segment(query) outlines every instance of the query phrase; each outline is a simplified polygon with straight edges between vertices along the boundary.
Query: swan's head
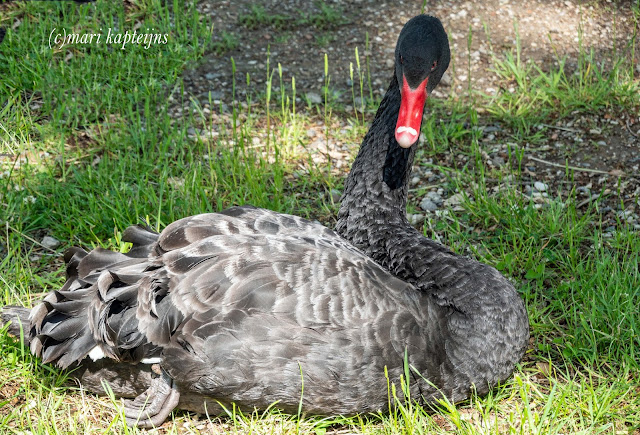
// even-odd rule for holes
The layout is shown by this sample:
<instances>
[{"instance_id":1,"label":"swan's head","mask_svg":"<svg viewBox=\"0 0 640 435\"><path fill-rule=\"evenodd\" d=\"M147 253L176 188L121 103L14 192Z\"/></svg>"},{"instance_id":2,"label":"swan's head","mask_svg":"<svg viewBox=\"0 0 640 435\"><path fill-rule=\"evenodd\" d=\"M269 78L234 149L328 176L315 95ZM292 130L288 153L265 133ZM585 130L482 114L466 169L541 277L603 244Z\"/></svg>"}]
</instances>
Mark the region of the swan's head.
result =
<instances>
[{"instance_id":1,"label":"swan's head","mask_svg":"<svg viewBox=\"0 0 640 435\"><path fill-rule=\"evenodd\" d=\"M424 106L427 96L437 85L448 67L450 59L450 50L447 36L441 23L437 18L425 15L421 15L413 18L406 23L399 36L395 52L396 76L401 91L401 104L396 125L395 137L399 145L404 148L408 148L416 142L419 136Z\"/></svg>"}]
</instances>

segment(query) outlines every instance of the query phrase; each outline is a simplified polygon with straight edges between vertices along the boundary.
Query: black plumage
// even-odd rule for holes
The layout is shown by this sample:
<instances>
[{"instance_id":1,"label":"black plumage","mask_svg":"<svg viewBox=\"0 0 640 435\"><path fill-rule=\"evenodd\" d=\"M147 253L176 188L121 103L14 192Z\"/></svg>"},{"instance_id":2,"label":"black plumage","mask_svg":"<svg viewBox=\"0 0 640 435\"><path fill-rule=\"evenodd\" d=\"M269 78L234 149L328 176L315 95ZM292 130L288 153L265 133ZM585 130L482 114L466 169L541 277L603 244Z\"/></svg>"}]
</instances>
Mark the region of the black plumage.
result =
<instances>
[{"instance_id":1,"label":"black plumage","mask_svg":"<svg viewBox=\"0 0 640 435\"><path fill-rule=\"evenodd\" d=\"M31 311L28 340L34 354L61 367L78 367L74 375L91 389L103 391L97 379L109 380L116 394L139 397L124 406L129 423L147 427L160 424L175 406L212 413L222 404L236 403L241 409L266 408L275 402L285 411L297 412L304 381L303 410L313 414L353 414L387 409L389 404L385 368L394 384L405 371L405 360L422 375L413 374L410 383L411 396L426 403L443 396L455 401L467 398L473 387L481 394L509 376L522 356L529 339L527 315L522 301L511 284L493 268L456 254L412 229L406 218L407 183L416 147L401 148L393 137L401 102L400 82L405 79L413 88L425 80L427 92L435 87L449 64L448 40L438 19L422 15L409 21L399 36L395 74L347 179L335 232L306 219L247 206L185 218L173 223L159 234L140 226L129 228L122 238L134 244L127 255L95 248L89 253L77 248L66 254L68 280L62 289L51 293ZM12 308L3 312L3 318L17 316L24 325L24 315ZM154 376L147 363L159 361L161 376ZM93 362L88 358L102 355L108 358Z\"/></svg>"}]
</instances>

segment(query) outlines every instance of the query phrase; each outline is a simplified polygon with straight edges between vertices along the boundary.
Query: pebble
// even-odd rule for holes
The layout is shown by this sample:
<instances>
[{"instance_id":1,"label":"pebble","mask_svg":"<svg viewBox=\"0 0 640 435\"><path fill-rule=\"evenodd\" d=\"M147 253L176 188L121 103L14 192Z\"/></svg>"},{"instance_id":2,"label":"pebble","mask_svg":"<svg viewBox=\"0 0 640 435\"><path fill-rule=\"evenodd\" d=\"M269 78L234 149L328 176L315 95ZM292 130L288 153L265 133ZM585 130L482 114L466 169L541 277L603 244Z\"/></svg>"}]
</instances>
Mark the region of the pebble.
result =
<instances>
[{"instance_id":1,"label":"pebble","mask_svg":"<svg viewBox=\"0 0 640 435\"><path fill-rule=\"evenodd\" d=\"M424 197L420 203L421 210L422 209L426 211L432 212L437 211L438 207L432 200L427 197Z\"/></svg>"},{"instance_id":2,"label":"pebble","mask_svg":"<svg viewBox=\"0 0 640 435\"><path fill-rule=\"evenodd\" d=\"M587 196L590 195L590 190L588 187L584 186L579 186L576 190L582 194L583 196Z\"/></svg>"},{"instance_id":3,"label":"pebble","mask_svg":"<svg viewBox=\"0 0 640 435\"><path fill-rule=\"evenodd\" d=\"M464 200L464 194L462 193L457 193L447 198L444 202L445 206L449 207L453 207L461 204Z\"/></svg>"},{"instance_id":4,"label":"pebble","mask_svg":"<svg viewBox=\"0 0 640 435\"><path fill-rule=\"evenodd\" d=\"M548 185L544 183L537 181L534 184L534 188L539 191L542 192L546 191L548 189Z\"/></svg>"},{"instance_id":5,"label":"pebble","mask_svg":"<svg viewBox=\"0 0 640 435\"><path fill-rule=\"evenodd\" d=\"M437 206L441 206L443 204L443 200L442 195L436 192L430 191L426 194L425 198L427 198Z\"/></svg>"},{"instance_id":6,"label":"pebble","mask_svg":"<svg viewBox=\"0 0 640 435\"><path fill-rule=\"evenodd\" d=\"M489 133L500 132L502 129L498 126L491 125L487 126L484 126L482 129L483 133Z\"/></svg>"},{"instance_id":7,"label":"pebble","mask_svg":"<svg viewBox=\"0 0 640 435\"><path fill-rule=\"evenodd\" d=\"M451 77L448 72L445 72L441 79L440 84L446 87L450 87L451 85Z\"/></svg>"},{"instance_id":8,"label":"pebble","mask_svg":"<svg viewBox=\"0 0 640 435\"><path fill-rule=\"evenodd\" d=\"M42 246L49 249L55 249L60 245L60 241L50 236L46 236L42 239L41 244Z\"/></svg>"},{"instance_id":9,"label":"pebble","mask_svg":"<svg viewBox=\"0 0 640 435\"><path fill-rule=\"evenodd\" d=\"M314 104L318 104L322 103L322 99L319 94L312 92L310 92L306 94L306 95L309 101Z\"/></svg>"},{"instance_id":10,"label":"pebble","mask_svg":"<svg viewBox=\"0 0 640 435\"><path fill-rule=\"evenodd\" d=\"M335 203L337 203L341 200L342 192L336 189L331 189L330 193L332 201Z\"/></svg>"},{"instance_id":11,"label":"pebble","mask_svg":"<svg viewBox=\"0 0 640 435\"><path fill-rule=\"evenodd\" d=\"M409 214L408 213L407 218L411 225L415 226L423 222L425 218L425 214L416 213L418 214Z\"/></svg>"},{"instance_id":12,"label":"pebble","mask_svg":"<svg viewBox=\"0 0 640 435\"><path fill-rule=\"evenodd\" d=\"M207 91L200 94L200 98L204 101L208 101L209 99L214 100L220 100L224 97L224 93L220 91L210 90L211 91Z\"/></svg>"},{"instance_id":13,"label":"pebble","mask_svg":"<svg viewBox=\"0 0 640 435\"><path fill-rule=\"evenodd\" d=\"M494 166L499 167L503 166L505 163L505 159L499 156L496 156L491 160Z\"/></svg>"},{"instance_id":14,"label":"pebble","mask_svg":"<svg viewBox=\"0 0 640 435\"><path fill-rule=\"evenodd\" d=\"M623 219L627 219L627 218L632 216L633 215L633 211L631 210L622 210L617 212L617 216Z\"/></svg>"}]
</instances>

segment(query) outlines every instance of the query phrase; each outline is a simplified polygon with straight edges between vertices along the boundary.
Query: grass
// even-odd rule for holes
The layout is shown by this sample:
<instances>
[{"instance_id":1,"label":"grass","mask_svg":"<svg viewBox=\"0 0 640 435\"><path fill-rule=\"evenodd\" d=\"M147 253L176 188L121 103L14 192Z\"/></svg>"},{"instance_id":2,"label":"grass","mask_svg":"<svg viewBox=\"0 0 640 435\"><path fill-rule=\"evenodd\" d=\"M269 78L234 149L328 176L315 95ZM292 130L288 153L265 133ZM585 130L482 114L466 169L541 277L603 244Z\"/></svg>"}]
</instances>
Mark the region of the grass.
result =
<instances>
[{"instance_id":1,"label":"grass","mask_svg":"<svg viewBox=\"0 0 640 435\"><path fill-rule=\"evenodd\" d=\"M220 39L212 43L212 51L217 55L222 55L229 51L235 50L239 43L237 35L224 31L220 34Z\"/></svg>"},{"instance_id":2,"label":"grass","mask_svg":"<svg viewBox=\"0 0 640 435\"><path fill-rule=\"evenodd\" d=\"M315 10L307 12L299 9L295 15L287 15L269 12L260 4L256 3L251 5L249 12L239 15L238 22L245 27L249 29L256 29L260 27L272 27L276 29L289 29L305 26L319 30L328 30L347 23L340 9L332 6L323 1L314 1Z\"/></svg>"},{"instance_id":3,"label":"grass","mask_svg":"<svg viewBox=\"0 0 640 435\"><path fill-rule=\"evenodd\" d=\"M180 72L210 49L217 50L209 25L190 1L185 8L179 2L131 1L127 10L107 2L79 6L70 2L20 2L2 10L0 25L20 20L20 26L9 31L0 49L0 125L0 304L31 303L64 281L61 250L74 245L126 249L119 236L128 225L144 219L159 230L177 218L245 203L319 219L331 226L337 210L330 191L340 188L346 166L327 168L323 144L318 155L304 148L311 140L304 134L311 124L323 122L325 139L353 144L352 156L366 127L364 99L367 70L355 53L353 113L341 113L328 96L332 82L326 73L325 105L313 112L296 109L295 83L283 83L281 69L270 64L268 88L262 99L233 106L230 113L220 113L213 103L201 106L181 99ZM585 206L576 188L575 173L567 167L558 188L541 201L523 194L522 186L533 183L522 157L543 140L539 127L583 113L637 112L640 105L638 83L630 67L622 61L607 69L597 66L586 52L573 72L562 59L548 72L523 61L517 51L495 54L494 67L508 90L491 97L478 97L472 107L463 101L429 101L432 116L423 124L424 143L415 162L420 169L445 174L432 185L411 187L409 212L416 213L418 200L431 186L465 193L459 208L426 217L424 233L496 267L512 279L527 304L533 334L530 349L511 380L484 397L474 397L462 404L441 403L429 410L401 400L389 414L326 419L282 415L273 410L246 415L231 408L225 417L199 420L179 411L163 430L168 433L329 433L335 430L378 434L431 433L491 434L640 433L640 238L637 231L620 219L612 236L605 237L601 206L608 201L630 203L621 191L623 180ZM96 398L68 385L65 374L43 365L0 330L0 433L139 433L124 426L116 398ZM39 44L53 27L96 32L107 27L130 29L136 24L169 35L170 43L142 47L133 45L124 50L104 44L85 47L70 45L52 50ZM496 122L504 127L505 166L489 166L484 155L492 144L480 128ZM63 242L53 253L39 244L45 234ZM183 117L170 116L167 101L183 106ZM390 390L402 398L402 385Z\"/></svg>"}]
</instances>

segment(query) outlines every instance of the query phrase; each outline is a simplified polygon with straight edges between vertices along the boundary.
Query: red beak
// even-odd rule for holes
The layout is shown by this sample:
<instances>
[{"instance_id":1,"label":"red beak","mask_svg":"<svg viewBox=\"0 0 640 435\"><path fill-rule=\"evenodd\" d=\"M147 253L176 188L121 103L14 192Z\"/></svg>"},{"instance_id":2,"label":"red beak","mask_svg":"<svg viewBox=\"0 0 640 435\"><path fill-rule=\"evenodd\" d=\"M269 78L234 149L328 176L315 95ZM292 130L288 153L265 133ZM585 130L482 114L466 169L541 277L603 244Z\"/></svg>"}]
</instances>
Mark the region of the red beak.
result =
<instances>
[{"instance_id":1,"label":"red beak","mask_svg":"<svg viewBox=\"0 0 640 435\"><path fill-rule=\"evenodd\" d=\"M401 89L401 104L395 131L395 137L399 145L404 148L409 148L417 141L419 136L424 107L427 96L426 86L428 81L428 77L415 89L411 89L403 75L403 85Z\"/></svg>"}]
</instances>

